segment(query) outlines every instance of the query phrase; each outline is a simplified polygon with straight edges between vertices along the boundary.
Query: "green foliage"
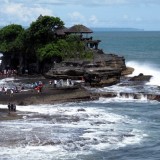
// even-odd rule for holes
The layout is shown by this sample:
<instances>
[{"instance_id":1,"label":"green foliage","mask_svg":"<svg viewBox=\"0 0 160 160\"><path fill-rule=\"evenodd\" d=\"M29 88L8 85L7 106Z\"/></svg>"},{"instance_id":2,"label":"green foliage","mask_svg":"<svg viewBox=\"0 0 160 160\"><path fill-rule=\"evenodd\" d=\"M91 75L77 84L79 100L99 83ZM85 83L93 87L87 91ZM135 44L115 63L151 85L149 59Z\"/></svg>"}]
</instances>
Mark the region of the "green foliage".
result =
<instances>
[{"instance_id":1,"label":"green foliage","mask_svg":"<svg viewBox=\"0 0 160 160\"><path fill-rule=\"evenodd\" d=\"M86 49L85 42L81 41L81 35L74 34L66 36L65 38L58 38L55 33L56 29L61 28L64 26L64 22L59 18L58 17L46 16L40 16L36 21L32 22L29 28L25 30L23 28L21 25L12 24L4 27L5 28L0 29L0 52L4 53L5 54L13 54L13 56L21 56L27 58L28 64L33 62L34 63L39 60L42 61L46 59L51 58L55 56L61 57L63 60L68 59L92 59L93 55L91 51L87 50Z\"/></svg>"},{"instance_id":2,"label":"green foliage","mask_svg":"<svg viewBox=\"0 0 160 160\"><path fill-rule=\"evenodd\" d=\"M81 56L80 59L84 59L91 60L93 59L93 55L92 51L87 51L83 52L80 56Z\"/></svg>"},{"instance_id":3,"label":"green foliage","mask_svg":"<svg viewBox=\"0 0 160 160\"><path fill-rule=\"evenodd\" d=\"M24 31L24 30L21 25L20 25L13 24L9 25L1 29L0 30L0 52L6 53L17 52L21 50L22 50L23 46L22 36Z\"/></svg>"},{"instance_id":4,"label":"green foliage","mask_svg":"<svg viewBox=\"0 0 160 160\"><path fill-rule=\"evenodd\" d=\"M24 29L23 29L21 25L13 24L6 26L1 29L0 32L0 39L2 40L6 40L8 42L14 41Z\"/></svg>"},{"instance_id":5,"label":"green foliage","mask_svg":"<svg viewBox=\"0 0 160 160\"><path fill-rule=\"evenodd\" d=\"M28 30L28 38L30 38L30 41L34 43L36 45L43 45L51 42L55 40L55 29L60 28L64 25L63 21L59 20L61 19L57 17L45 16L40 16L36 21L31 24Z\"/></svg>"},{"instance_id":6,"label":"green foliage","mask_svg":"<svg viewBox=\"0 0 160 160\"><path fill-rule=\"evenodd\" d=\"M58 48L58 46L51 43L49 44L48 44L43 47L39 49L38 48L37 55L40 61L44 60L44 59L53 57L54 56L60 56L61 54L61 53Z\"/></svg>"},{"instance_id":7,"label":"green foliage","mask_svg":"<svg viewBox=\"0 0 160 160\"><path fill-rule=\"evenodd\" d=\"M71 34L70 36L69 34L67 38L66 36L66 41L68 44L68 49L69 49L67 53L67 57L65 58L70 58L85 59L92 59L93 55L91 51L86 50L85 43L86 42L81 41L81 35L79 35Z\"/></svg>"},{"instance_id":8,"label":"green foliage","mask_svg":"<svg viewBox=\"0 0 160 160\"><path fill-rule=\"evenodd\" d=\"M91 51L87 51L85 50L85 46L84 42L77 40L77 36L73 35L75 36L70 35L72 36L69 36L65 39L61 39L56 42L53 43L53 42L44 46L39 49L38 48L37 57L38 57L40 61L42 61L47 58L51 58L55 56L59 56L63 58L62 59L81 59L92 59L93 55Z\"/></svg>"}]
</instances>

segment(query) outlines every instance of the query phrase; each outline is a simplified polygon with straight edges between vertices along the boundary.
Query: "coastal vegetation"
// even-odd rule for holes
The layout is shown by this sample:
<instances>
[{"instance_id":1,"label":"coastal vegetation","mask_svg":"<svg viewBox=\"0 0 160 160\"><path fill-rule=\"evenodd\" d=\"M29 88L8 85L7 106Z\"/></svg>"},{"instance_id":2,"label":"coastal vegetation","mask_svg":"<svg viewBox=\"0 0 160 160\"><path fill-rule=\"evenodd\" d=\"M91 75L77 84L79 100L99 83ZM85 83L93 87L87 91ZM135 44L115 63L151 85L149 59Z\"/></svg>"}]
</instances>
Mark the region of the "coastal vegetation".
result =
<instances>
[{"instance_id":1,"label":"coastal vegetation","mask_svg":"<svg viewBox=\"0 0 160 160\"><path fill-rule=\"evenodd\" d=\"M98 45L101 40L94 40L93 37L84 37L83 34L92 33L92 30L82 25L75 25L69 28L70 29L65 28L64 23L61 19L57 17L45 16L39 16L36 21L32 22L30 26L26 29L19 25L15 24L11 24L0 29L0 52L3 53L1 69L1 73L5 75L8 71L13 70L12 71L16 70L18 74L36 74L34 73L43 74L46 78L55 79L65 79L80 80L84 79L85 82L92 86L107 86L119 83L120 81L121 75L128 74L128 69L126 74L124 71L126 71L125 59L116 55L112 54L108 54L104 53L102 49L98 49Z\"/></svg>"},{"instance_id":2,"label":"coastal vegetation","mask_svg":"<svg viewBox=\"0 0 160 160\"><path fill-rule=\"evenodd\" d=\"M91 59L93 54L90 50L86 49L85 42L80 40L80 34L67 34L64 36L58 36L56 33L57 30L64 27L64 22L60 18L56 17L48 16L44 16L40 15L37 20L31 23L29 27L25 29L21 25L15 24L11 24L0 29L0 52L3 53L2 61L5 68L8 64L10 68L19 70L19 72L23 72L24 69L30 68L30 72L36 72L40 73L44 70L45 64L52 64L55 62L61 62L62 60L73 59Z\"/></svg>"}]
</instances>

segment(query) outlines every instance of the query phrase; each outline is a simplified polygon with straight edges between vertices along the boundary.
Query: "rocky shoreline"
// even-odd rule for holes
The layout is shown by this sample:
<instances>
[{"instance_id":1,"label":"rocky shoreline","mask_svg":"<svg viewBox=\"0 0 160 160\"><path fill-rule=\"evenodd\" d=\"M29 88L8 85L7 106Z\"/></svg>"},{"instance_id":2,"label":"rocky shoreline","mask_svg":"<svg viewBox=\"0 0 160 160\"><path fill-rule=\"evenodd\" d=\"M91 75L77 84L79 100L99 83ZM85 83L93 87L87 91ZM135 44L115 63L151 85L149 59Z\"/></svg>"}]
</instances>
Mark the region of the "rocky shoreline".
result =
<instances>
[{"instance_id":1,"label":"rocky shoreline","mask_svg":"<svg viewBox=\"0 0 160 160\"><path fill-rule=\"evenodd\" d=\"M69 89L69 88L56 89L52 88L44 88L42 92L40 93L35 92L37 91L32 90L19 93L16 93L11 96L5 94L1 95L0 102L0 104L4 104L6 105L9 103L14 103L18 105L28 105L45 104L53 104L67 102L74 102L88 100L92 100L91 95L88 91L83 88Z\"/></svg>"},{"instance_id":2,"label":"rocky shoreline","mask_svg":"<svg viewBox=\"0 0 160 160\"><path fill-rule=\"evenodd\" d=\"M27 74L26 77L30 83L34 81L38 81L42 79L46 84L51 80L69 80L67 79L84 81L86 85L93 87L97 87L110 86L119 83L121 76L129 74L133 72L133 69L127 68L125 64L125 60L124 57L120 57L115 54L106 54L101 50L93 50L93 61L82 60L64 61L60 63L55 64L49 71L44 74L45 78L43 77L29 77ZM0 104L6 104L10 102L19 105L42 104L46 103L51 104L72 101L90 100L99 98L88 91L88 90L84 89L81 82L77 88L71 87L68 88L64 87L60 88L44 87L43 92L38 94L32 90L25 92L16 93L11 96L6 95L1 93ZM19 82L26 83L22 77Z\"/></svg>"},{"instance_id":3,"label":"rocky shoreline","mask_svg":"<svg viewBox=\"0 0 160 160\"><path fill-rule=\"evenodd\" d=\"M121 84L121 85L125 87L132 86L139 87L143 87L146 82L150 81L151 75L144 75L142 74L129 78L125 76L131 74L134 70L133 68L127 67L125 63L125 59L114 54L106 54L99 50L94 53L94 59L93 63L90 63L82 61L67 61L60 63L62 64L57 64L51 69L43 76L37 75L32 76L26 75L22 75L22 77L16 77L13 83L24 83L22 84L30 83L30 84L36 81L43 81L45 85L44 86L42 92L38 93L36 90L32 89L12 94L7 94L1 93L0 98L0 104L6 105L6 109L0 109L1 118L0 120L4 119L8 119L21 118L17 113L8 114L8 110L7 107L8 103L14 103L17 105L28 105L49 104L53 104L69 102L76 102L97 100L101 97L107 98L111 98L119 96L127 98L131 96L134 99L141 99L142 96L149 100L155 100L160 102L160 94L153 93L144 93L140 91L134 93L132 92L116 92L112 91L100 92L93 92L86 87L93 88L98 88L115 85L121 82L126 82ZM73 86L65 87L67 86L59 87L55 88L54 86L50 86L49 83L50 79L52 81L56 79L58 80L62 79L66 82L68 79L77 80L81 81L77 85L76 82Z\"/></svg>"},{"instance_id":4,"label":"rocky shoreline","mask_svg":"<svg viewBox=\"0 0 160 160\"><path fill-rule=\"evenodd\" d=\"M18 93L14 93L13 95L1 93L0 98L0 104L6 105L6 109L2 108L0 110L0 121L7 120L21 119L26 114L18 111L14 112L10 112L9 114L8 107L8 103L14 103L19 106L31 105L48 104L54 104L70 102L78 102L87 101L98 100L100 97L105 98L112 98L120 96L124 98L124 97L127 98L131 97L136 100L143 98L146 98L146 100L152 100L159 101L160 103L160 94L152 93L154 94L148 93L138 92L132 93L134 92L120 92L108 91L102 92L104 91L98 92L92 91L93 87L87 86L86 85L88 84L83 83L80 85L76 87L63 87L57 88L51 87L47 85L50 79L42 78L46 85L44 87L41 93L38 93L35 89L31 89L27 91L23 91ZM128 82L132 84L133 83L137 84L138 83L143 84L143 83L146 79L147 81L149 76L148 76L141 75L129 78ZM34 79L30 78L30 82L41 79L40 78L40 77L36 77L32 78ZM18 82L22 82L24 83L28 82L28 78L27 80L20 79L22 80L18 80Z\"/></svg>"},{"instance_id":5,"label":"rocky shoreline","mask_svg":"<svg viewBox=\"0 0 160 160\"><path fill-rule=\"evenodd\" d=\"M5 94L1 92L0 99L0 104L3 104L7 106L8 103L14 103L18 105L27 105L48 104L52 104L68 102L72 102L89 101L99 99L100 97L111 98L119 96L124 97L128 97L132 96L133 99L139 99L143 96L147 98L145 99L160 101L160 95L155 93L154 94L141 92L125 92L121 91L121 92L108 91L102 92L104 91L98 92L99 91L96 92L89 89L92 88L97 88L97 86L95 87L91 86L87 83L81 81L77 86L77 84L73 86L55 87L52 84L50 87L49 83L50 79L47 79L43 77L36 77L32 78L30 77L29 79L17 78L19 80L15 80L15 83L19 82L17 83L23 82L23 84L27 83L31 83L35 81L42 80L44 84L44 86L42 92L38 93L35 89L28 89L27 91L23 91L16 93L12 94ZM128 78L128 83L124 84L120 84L125 87L129 87L129 85L142 85L151 78L151 76L140 74L140 75ZM126 82L126 77L125 80L121 80Z\"/></svg>"},{"instance_id":6,"label":"rocky shoreline","mask_svg":"<svg viewBox=\"0 0 160 160\"><path fill-rule=\"evenodd\" d=\"M23 91L18 93L14 93L13 95L1 93L0 98L0 104L6 106L5 108L1 108L0 111L0 121L4 120L8 120L21 119L25 113L22 113L17 110L16 112L9 112L8 108L8 104L11 103L15 104L18 106L34 105L45 104L54 104L70 102L75 102L88 101L93 100L92 94L88 91L82 87L62 88L44 87L41 93L38 93L36 90L32 89L27 91ZM44 79L47 81L48 81L48 79ZM95 97L93 98L97 98L99 97Z\"/></svg>"}]
</instances>

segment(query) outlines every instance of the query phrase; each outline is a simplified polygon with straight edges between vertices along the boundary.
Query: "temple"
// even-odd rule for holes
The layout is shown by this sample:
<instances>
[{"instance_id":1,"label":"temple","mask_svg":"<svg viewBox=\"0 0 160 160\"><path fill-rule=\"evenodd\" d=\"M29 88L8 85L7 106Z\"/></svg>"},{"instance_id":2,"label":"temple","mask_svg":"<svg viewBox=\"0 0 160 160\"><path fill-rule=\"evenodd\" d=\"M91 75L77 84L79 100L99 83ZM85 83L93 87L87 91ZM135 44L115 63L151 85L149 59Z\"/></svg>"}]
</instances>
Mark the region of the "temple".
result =
<instances>
[{"instance_id":1,"label":"temple","mask_svg":"<svg viewBox=\"0 0 160 160\"><path fill-rule=\"evenodd\" d=\"M93 37L92 36L88 38L88 35L89 34L93 33L93 31L85 26L83 25L75 25L69 28L68 29L64 27L60 29L57 29L56 31L56 35L59 37L63 37L68 34L75 34L80 35L80 39L85 42L86 46L90 48L95 49L97 50L98 48L98 46L101 41L102 40L93 40ZM87 36L85 37L83 37L83 34L86 34Z\"/></svg>"}]
</instances>

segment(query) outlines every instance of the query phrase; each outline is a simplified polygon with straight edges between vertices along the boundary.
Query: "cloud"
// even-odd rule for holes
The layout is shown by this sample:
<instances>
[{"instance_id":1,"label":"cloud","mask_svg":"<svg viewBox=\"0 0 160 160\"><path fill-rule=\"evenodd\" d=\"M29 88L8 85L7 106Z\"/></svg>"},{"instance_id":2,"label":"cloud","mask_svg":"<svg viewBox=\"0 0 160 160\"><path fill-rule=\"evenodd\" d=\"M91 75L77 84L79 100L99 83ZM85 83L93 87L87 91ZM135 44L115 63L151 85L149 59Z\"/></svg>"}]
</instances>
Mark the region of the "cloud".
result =
<instances>
[{"instance_id":1,"label":"cloud","mask_svg":"<svg viewBox=\"0 0 160 160\"><path fill-rule=\"evenodd\" d=\"M94 15L93 15L89 18L89 22L91 22L93 24L97 24L98 22L98 20L96 16Z\"/></svg>"},{"instance_id":2,"label":"cloud","mask_svg":"<svg viewBox=\"0 0 160 160\"><path fill-rule=\"evenodd\" d=\"M40 14L44 15L57 16L61 18L66 24L66 26L70 26L76 24L83 24L87 26L136 26L144 24L144 28L147 28L147 26L152 25L154 29L156 25L157 29L158 28L157 24L160 20L157 16L159 12L160 0L100 0L58 0L4 0L0 0L1 7L0 12L0 25L7 25L13 23L24 25L28 25L33 21L35 21Z\"/></svg>"},{"instance_id":3,"label":"cloud","mask_svg":"<svg viewBox=\"0 0 160 160\"><path fill-rule=\"evenodd\" d=\"M36 19L40 14L45 15L53 15L52 11L50 9L44 8L37 4L38 5L28 6L22 3L13 3L8 0L5 0L5 3L1 5L1 9L0 14L4 16L1 17L6 17L5 21L7 22L5 23L12 23L12 21L20 22L29 23Z\"/></svg>"},{"instance_id":4,"label":"cloud","mask_svg":"<svg viewBox=\"0 0 160 160\"><path fill-rule=\"evenodd\" d=\"M77 24L83 24L87 26L92 26L98 24L98 22L99 22L97 17L95 15L85 16L79 12L76 11L68 14L69 18L68 17L69 21L68 22L69 26L71 26Z\"/></svg>"},{"instance_id":5,"label":"cloud","mask_svg":"<svg viewBox=\"0 0 160 160\"><path fill-rule=\"evenodd\" d=\"M46 0L48 1L44 0L35 0L37 1L29 0L12 0L13 3L13 1L16 3L35 4L41 4L45 5L43 4L58 5L75 5L92 6L102 6L107 5L105 6L116 5L151 5L155 4L156 5L160 5L160 1L158 0L105 0L101 1L97 0L88 0L90 1L82 0ZM7 1L11 1L11 0L0 0L1 3L1 1L3 2Z\"/></svg>"},{"instance_id":6,"label":"cloud","mask_svg":"<svg viewBox=\"0 0 160 160\"><path fill-rule=\"evenodd\" d=\"M76 11L72 13L70 13L68 14L72 21L84 21L85 19L85 17L80 13Z\"/></svg>"},{"instance_id":7,"label":"cloud","mask_svg":"<svg viewBox=\"0 0 160 160\"><path fill-rule=\"evenodd\" d=\"M156 5L160 5L160 0L100 0L102 1L98 0L88 0L90 1L82 0L46 0L48 1L44 0L35 0L37 1L29 0L0 0L0 2L1 4L6 3L19 3L27 5L34 5L36 4L43 5L41 4L46 5L82 5L87 7L90 6L102 6L106 5L104 6L117 5L151 5L155 4Z\"/></svg>"}]
</instances>

